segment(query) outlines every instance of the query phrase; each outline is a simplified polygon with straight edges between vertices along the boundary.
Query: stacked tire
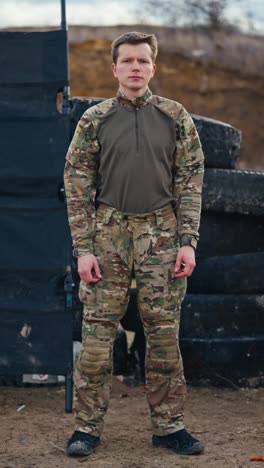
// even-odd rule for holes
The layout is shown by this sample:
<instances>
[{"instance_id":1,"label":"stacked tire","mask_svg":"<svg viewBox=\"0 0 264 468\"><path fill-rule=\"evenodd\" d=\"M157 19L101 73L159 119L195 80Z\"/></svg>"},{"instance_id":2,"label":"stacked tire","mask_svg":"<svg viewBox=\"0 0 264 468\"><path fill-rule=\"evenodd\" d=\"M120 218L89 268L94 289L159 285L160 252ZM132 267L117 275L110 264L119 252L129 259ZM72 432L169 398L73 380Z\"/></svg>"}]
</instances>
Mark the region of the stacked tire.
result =
<instances>
[{"instance_id":1,"label":"stacked tire","mask_svg":"<svg viewBox=\"0 0 264 468\"><path fill-rule=\"evenodd\" d=\"M197 253L197 267L188 282L188 291L182 307L181 334L181 345L188 377L192 380L198 377L207 378L211 383L254 386L263 384L264 319L264 172L248 170L236 170L231 167L233 163L226 154L226 168L221 164L214 168L205 161L206 165L204 184L200 237ZM228 150L228 139L224 144ZM230 151L234 145L231 141ZM217 139L216 145L221 141Z\"/></svg>"}]
</instances>

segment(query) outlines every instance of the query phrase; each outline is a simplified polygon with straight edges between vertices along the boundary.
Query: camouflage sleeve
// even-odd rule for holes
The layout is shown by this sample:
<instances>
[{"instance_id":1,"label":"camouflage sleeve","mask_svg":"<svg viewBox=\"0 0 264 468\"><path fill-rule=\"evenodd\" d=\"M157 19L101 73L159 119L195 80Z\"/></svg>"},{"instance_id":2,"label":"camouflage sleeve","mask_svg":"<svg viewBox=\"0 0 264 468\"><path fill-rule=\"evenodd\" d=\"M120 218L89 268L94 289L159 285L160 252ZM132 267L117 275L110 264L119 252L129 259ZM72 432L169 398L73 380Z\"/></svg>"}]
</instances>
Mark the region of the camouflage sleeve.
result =
<instances>
[{"instance_id":1,"label":"camouflage sleeve","mask_svg":"<svg viewBox=\"0 0 264 468\"><path fill-rule=\"evenodd\" d=\"M74 249L72 253L77 257L93 252L93 241L95 225L95 203L97 172L97 155L99 151L99 144L96 135L96 130L90 116L85 113L80 120L77 127L66 157L66 163L64 173L64 180L67 202L68 216Z\"/></svg>"},{"instance_id":2,"label":"camouflage sleeve","mask_svg":"<svg viewBox=\"0 0 264 468\"><path fill-rule=\"evenodd\" d=\"M199 237L198 229L200 224L201 204L201 198L204 168L204 157L199 137L196 128L190 115L183 107L178 116L176 126L176 149L175 166L174 189L174 193L176 204L176 214L178 222L178 232L180 240L180 245L191 245L196 248Z\"/></svg>"}]
</instances>

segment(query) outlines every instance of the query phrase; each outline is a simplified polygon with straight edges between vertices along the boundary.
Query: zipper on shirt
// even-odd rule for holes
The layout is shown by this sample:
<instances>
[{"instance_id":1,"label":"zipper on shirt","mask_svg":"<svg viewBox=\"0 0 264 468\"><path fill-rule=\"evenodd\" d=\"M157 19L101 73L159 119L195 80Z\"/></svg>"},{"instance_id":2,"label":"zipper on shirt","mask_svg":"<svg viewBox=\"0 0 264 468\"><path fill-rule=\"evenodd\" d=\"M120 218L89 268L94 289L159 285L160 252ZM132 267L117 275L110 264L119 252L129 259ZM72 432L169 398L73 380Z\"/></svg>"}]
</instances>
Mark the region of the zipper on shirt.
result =
<instances>
[{"instance_id":1,"label":"zipper on shirt","mask_svg":"<svg viewBox=\"0 0 264 468\"><path fill-rule=\"evenodd\" d=\"M135 123L136 139L136 153L139 154L139 141L138 124L138 108L135 108Z\"/></svg>"}]
</instances>

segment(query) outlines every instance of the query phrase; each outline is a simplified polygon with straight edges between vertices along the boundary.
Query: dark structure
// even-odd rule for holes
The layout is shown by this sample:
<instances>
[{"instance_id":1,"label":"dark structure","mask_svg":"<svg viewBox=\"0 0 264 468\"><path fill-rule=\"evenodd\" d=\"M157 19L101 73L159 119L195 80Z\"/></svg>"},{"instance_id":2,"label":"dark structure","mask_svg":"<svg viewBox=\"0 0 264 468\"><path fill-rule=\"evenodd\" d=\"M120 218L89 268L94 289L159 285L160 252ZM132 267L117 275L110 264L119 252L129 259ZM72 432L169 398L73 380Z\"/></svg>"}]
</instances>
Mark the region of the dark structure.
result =
<instances>
[{"instance_id":1,"label":"dark structure","mask_svg":"<svg viewBox=\"0 0 264 468\"><path fill-rule=\"evenodd\" d=\"M65 375L67 388L66 410L71 411L72 349L71 272L71 245L66 210L61 191L62 187L64 161L69 142L69 117L67 111L68 70L67 65L67 32L63 30L48 32L0 32L0 47L3 52L0 57L0 155L2 164L0 194L1 231L0 235L1 251L0 284L0 375L8 375L28 373L37 374L44 373ZM56 102L58 93L64 94L62 113L58 112Z\"/></svg>"},{"instance_id":2,"label":"dark structure","mask_svg":"<svg viewBox=\"0 0 264 468\"><path fill-rule=\"evenodd\" d=\"M188 284L188 293L183 305L182 336L182 344L187 368L198 377L206 376L213 381L238 385L264 385L264 376L262 360L264 349L264 290L263 286L264 262L264 172L247 170L219 169L206 169L205 176L201 225L201 240L199 244L197 266Z\"/></svg>"}]
</instances>

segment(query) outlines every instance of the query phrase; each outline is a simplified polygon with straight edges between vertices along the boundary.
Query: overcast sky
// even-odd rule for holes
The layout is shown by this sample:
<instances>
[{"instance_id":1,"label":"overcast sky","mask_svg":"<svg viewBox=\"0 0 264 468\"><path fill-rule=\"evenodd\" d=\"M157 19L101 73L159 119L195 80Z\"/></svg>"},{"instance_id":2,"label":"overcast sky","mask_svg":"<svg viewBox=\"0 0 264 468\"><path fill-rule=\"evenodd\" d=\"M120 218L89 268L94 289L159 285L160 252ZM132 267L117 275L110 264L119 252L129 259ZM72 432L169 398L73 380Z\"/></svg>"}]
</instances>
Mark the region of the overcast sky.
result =
<instances>
[{"instance_id":1,"label":"overcast sky","mask_svg":"<svg viewBox=\"0 0 264 468\"><path fill-rule=\"evenodd\" d=\"M136 3L140 4L140 0L134 0L133 2L129 0L66 0L68 24L106 25L123 24L134 24L138 19L133 10ZM60 25L60 0L0 0L0 28L16 26L29 26ZM264 34L264 0L229 0L230 6L227 8L226 13L229 20L233 19L246 29L248 24L247 15L249 12L253 19L256 32ZM144 10L141 10L143 18L144 18Z\"/></svg>"}]
</instances>

